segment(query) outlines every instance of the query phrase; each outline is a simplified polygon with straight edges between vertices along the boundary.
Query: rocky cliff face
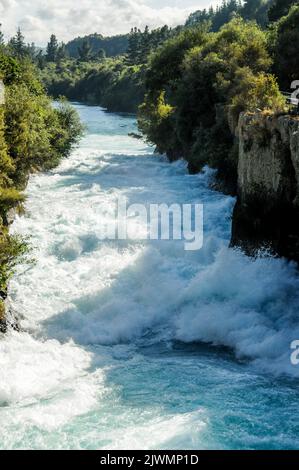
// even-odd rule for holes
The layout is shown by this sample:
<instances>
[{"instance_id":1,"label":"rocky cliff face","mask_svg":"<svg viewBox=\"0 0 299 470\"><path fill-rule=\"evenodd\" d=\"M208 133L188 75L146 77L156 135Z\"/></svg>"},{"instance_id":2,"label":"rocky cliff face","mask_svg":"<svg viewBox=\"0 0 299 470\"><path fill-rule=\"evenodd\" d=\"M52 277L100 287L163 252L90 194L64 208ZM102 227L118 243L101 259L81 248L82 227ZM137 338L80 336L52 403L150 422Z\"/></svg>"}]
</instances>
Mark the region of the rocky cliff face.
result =
<instances>
[{"instance_id":1,"label":"rocky cliff face","mask_svg":"<svg viewBox=\"0 0 299 470\"><path fill-rule=\"evenodd\" d=\"M279 117L262 113L254 114L241 114L238 127L239 147L238 174L238 197L233 217L232 244L241 246L249 255L261 248L270 248L274 253L299 261L299 117L287 115Z\"/></svg>"}]
</instances>

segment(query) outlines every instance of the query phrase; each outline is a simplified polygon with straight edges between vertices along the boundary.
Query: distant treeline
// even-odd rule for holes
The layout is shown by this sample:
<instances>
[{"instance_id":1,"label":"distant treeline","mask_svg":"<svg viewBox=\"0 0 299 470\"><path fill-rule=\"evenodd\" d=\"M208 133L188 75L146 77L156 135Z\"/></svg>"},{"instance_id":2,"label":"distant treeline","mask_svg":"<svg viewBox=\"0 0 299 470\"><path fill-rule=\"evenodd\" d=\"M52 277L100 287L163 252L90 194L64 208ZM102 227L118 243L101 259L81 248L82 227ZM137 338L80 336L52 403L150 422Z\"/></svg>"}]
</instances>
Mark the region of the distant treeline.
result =
<instances>
[{"instance_id":1,"label":"distant treeline","mask_svg":"<svg viewBox=\"0 0 299 470\"><path fill-rule=\"evenodd\" d=\"M125 54L128 48L128 44L129 34L123 35L119 35L111 37L104 37L100 34L95 33L83 37L79 37L72 40L66 44L66 51L69 57L78 58L80 49L84 43L88 42L91 49L91 54L94 54L96 56L99 51L103 51L107 57L113 57Z\"/></svg>"}]
</instances>

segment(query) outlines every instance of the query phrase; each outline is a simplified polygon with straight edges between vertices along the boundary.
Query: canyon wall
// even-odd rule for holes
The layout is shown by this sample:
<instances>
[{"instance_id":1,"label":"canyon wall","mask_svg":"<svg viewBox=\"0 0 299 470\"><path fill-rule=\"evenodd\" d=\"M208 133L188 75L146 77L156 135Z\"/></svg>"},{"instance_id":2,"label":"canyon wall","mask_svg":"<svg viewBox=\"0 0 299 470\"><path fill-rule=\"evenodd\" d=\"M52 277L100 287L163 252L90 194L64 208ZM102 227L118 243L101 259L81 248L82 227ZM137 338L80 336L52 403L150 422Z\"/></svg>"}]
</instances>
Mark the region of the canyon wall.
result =
<instances>
[{"instance_id":1,"label":"canyon wall","mask_svg":"<svg viewBox=\"0 0 299 470\"><path fill-rule=\"evenodd\" d=\"M249 254L255 254L260 248L265 248L278 255L299 261L299 117L289 115L277 116L259 112L253 114L241 114L238 127L239 152L238 167L238 195L233 217L231 246L239 246Z\"/></svg>"}]
</instances>

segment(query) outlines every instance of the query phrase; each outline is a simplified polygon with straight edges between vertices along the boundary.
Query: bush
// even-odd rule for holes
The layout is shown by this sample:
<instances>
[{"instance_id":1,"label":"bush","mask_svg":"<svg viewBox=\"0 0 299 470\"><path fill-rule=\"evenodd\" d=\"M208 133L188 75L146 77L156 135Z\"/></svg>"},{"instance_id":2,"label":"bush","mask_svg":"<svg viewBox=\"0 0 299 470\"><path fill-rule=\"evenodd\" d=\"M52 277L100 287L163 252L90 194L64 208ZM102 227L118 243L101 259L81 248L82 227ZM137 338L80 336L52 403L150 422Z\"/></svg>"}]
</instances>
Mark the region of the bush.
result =
<instances>
[{"instance_id":1,"label":"bush","mask_svg":"<svg viewBox=\"0 0 299 470\"><path fill-rule=\"evenodd\" d=\"M216 33L207 32L203 27L184 32L164 44L151 59L146 81L146 97L139 113L139 127L147 136L150 141L156 144L159 150L166 151L168 155L179 153L187 159L191 170L196 171L206 164L219 168L229 167L235 175L234 142L234 136L230 129L229 122L233 117L236 121L238 112L255 107L270 107L274 110L279 109L284 104L273 77L268 74L271 64L271 59L268 52L266 34L253 22L246 22L237 16Z\"/></svg>"},{"instance_id":2,"label":"bush","mask_svg":"<svg viewBox=\"0 0 299 470\"><path fill-rule=\"evenodd\" d=\"M249 68L239 69L235 79L235 85L229 108L229 118L233 132L237 125L239 116L241 112L248 111L252 112L258 109L263 110L269 110L275 113L279 113L284 111L286 107L285 99L279 90L276 78L272 74L259 73L258 75L254 75Z\"/></svg>"},{"instance_id":3,"label":"bush","mask_svg":"<svg viewBox=\"0 0 299 470\"><path fill-rule=\"evenodd\" d=\"M289 14L281 19L277 24L275 28L276 37L274 39L274 70L278 77L280 85L283 90L289 90L293 80L299 80L299 59L297 47L299 39L299 6L293 6L290 10Z\"/></svg>"},{"instance_id":4,"label":"bush","mask_svg":"<svg viewBox=\"0 0 299 470\"><path fill-rule=\"evenodd\" d=\"M31 262L31 261L28 255L29 253L29 249L27 240L22 237L18 236L13 236L2 232L0 235L0 292L5 293L9 279L11 278L15 271L16 266L21 263L27 263Z\"/></svg>"}]
</instances>

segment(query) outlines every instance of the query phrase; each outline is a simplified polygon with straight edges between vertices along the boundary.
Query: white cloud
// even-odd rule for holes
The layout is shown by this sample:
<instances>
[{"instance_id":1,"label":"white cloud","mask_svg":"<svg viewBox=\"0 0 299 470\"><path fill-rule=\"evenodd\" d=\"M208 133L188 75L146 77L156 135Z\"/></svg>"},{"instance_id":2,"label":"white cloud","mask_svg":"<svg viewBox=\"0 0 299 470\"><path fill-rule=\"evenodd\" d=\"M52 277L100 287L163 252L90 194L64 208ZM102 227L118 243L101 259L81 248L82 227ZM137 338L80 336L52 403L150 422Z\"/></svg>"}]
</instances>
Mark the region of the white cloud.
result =
<instances>
[{"instance_id":1,"label":"white cloud","mask_svg":"<svg viewBox=\"0 0 299 470\"><path fill-rule=\"evenodd\" d=\"M162 0L158 2L151 0L82 0L76 4L71 0L50 0L46 1L30 0L0 0L0 8L2 27L7 37L13 35L17 27L20 26L28 42L33 41L40 45L45 44L50 34L54 32L60 40L67 41L77 36L96 32L107 35L127 33L133 25L142 28L147 24L152 28L166 24L173 26L183 23L190 12L217 2L217 0L194 0L194 6L192 0L187 3L182 0Z\"/></svg>"}]
</instances>

